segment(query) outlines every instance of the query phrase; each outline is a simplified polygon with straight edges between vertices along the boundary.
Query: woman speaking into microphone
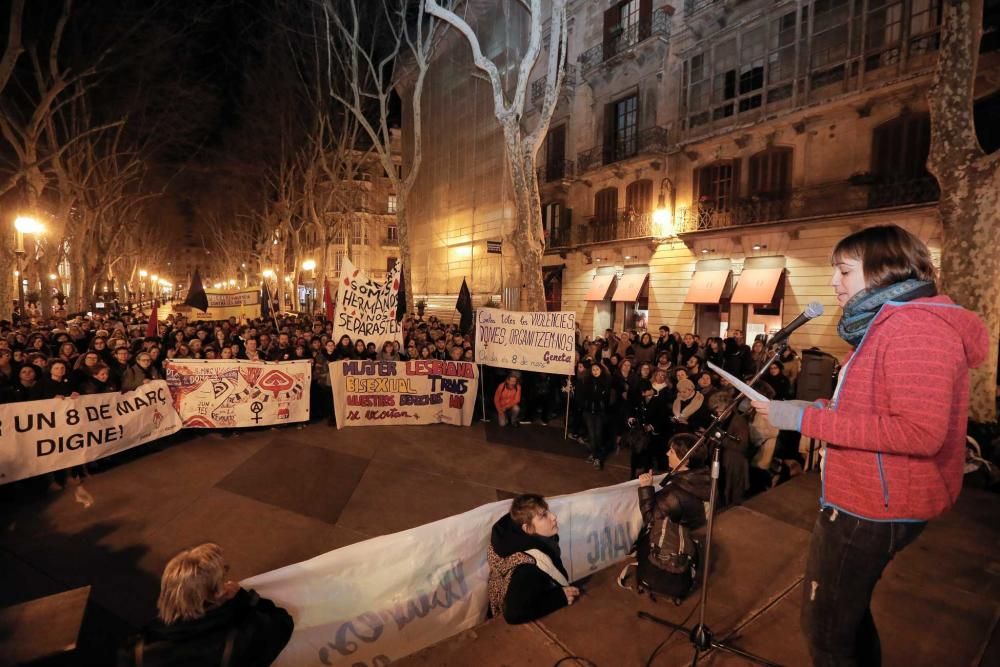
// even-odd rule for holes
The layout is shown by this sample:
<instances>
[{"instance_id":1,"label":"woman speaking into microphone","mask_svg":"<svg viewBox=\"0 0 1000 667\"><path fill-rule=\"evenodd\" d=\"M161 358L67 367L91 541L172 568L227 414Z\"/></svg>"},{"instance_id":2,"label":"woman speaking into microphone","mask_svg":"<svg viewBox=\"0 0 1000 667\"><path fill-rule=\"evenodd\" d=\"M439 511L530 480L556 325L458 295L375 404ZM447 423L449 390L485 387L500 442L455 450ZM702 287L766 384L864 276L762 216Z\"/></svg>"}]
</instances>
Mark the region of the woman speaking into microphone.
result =
<instances>
[{"instance_id":1,"label":"woman speaking into microphone","mask_svg":"<svg viewBox=\"0 0 1000 667\"><path fill-rule=\"evenodd\" d=\"M813 528L803 586L801 622L815 666L881 665L881 647L869 604L874 588L890 560L917 537L928 523L954 505L962 485L969 392L968 370L985 360L990 339L980 318L937 292L934 267L927 246L904 229L894 225L866 228L841 240L832 252L833 277L831 282L843 311L837 333L855 349L844 364L832 399L828 402L778 401L753 404L778 429L797 430L806 436L826 442L820 514Z\"/></svg>"}]
</instances>

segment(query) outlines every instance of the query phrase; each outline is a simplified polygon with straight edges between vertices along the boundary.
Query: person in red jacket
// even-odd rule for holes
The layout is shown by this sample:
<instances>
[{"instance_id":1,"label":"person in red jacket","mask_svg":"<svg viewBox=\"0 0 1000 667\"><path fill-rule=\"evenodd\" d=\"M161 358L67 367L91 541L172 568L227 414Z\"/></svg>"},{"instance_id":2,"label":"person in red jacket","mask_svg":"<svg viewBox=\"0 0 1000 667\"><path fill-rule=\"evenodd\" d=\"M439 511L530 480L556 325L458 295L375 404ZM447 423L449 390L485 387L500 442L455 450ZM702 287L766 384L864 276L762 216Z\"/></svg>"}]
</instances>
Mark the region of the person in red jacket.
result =
<instances>
[{"instance_id":1,"label":"person in red jacket","mask_svg":"<svg viewBox=\"0 0 1000 667\"><path fill-rule=\"evenodd\" d=\"M855 348L844 363L834 395L830 402L776 401L753 404L776 428L794 430L827 443L823 464L821 510L813 529L804 579L801 621L815 666L881 665L880 641L870 609L871 593L891 559L919 535L928 522L952 507L962 486L969 393L968 371L985 360L989 342L983 320L936 292L934 267L927 246L903 228L893 225L867 228L842 239L832 253L832 284L843 311L837 333Z\"/></svg>"},{"instance_id":2,"label":"person in red jacket","mask_svg":"<svg viewBox=\"0 0 1000 667\"><path fill-rule=\"evenodd\" d=\"M499 426L505 426L509 423L516 428L519 424L518 418L520 413L521 387L517 374L510 373L504 383L497 387L494 397L494 404L497 411Z\"/></svg>"}]
</instances>

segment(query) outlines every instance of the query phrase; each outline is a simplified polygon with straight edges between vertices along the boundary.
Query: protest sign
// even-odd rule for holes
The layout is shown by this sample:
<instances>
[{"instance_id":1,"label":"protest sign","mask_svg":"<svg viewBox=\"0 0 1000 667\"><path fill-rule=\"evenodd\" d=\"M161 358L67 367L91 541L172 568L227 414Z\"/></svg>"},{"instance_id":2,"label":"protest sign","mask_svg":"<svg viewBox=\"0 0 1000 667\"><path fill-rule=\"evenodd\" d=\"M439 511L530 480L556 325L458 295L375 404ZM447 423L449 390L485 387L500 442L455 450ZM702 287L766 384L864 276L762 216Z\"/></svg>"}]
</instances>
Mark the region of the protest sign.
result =
<instances>
[{"instance_id":1,"label":"protest sign","mask_svg":"<svg viewBox=\"0 0 1000 667\"><path fill-rule=\"evenodd\" d=\"M384 665L481 623L486 620L488 568L486 554L492 524L510 509L510 501L502 501L412 529L363 541L241 582L289 611L296 622L290 641L274 664L280 667ZM573 582L624 559L642 526L635 481L548 499L552 511L559 516L561 557Z\"/></svg>"},{"instance_id":2,"label":"protest sign","mask_svg":"<svg viewBox=\"0 0 1000 667\"><path fill-rule=\"evenodd\" d=\"M86 463L174 433L181 428L181 420L173 406L166 382L157 379L131 392L87 395L72 399L52 399L0 405L0 484L6 483Z\"/></svg>"},{"instance_id":3,"label":"protest sign","mask_svg":"<svg viewBox=\"0 0 1000 667\"><path fill-rule=\"evenodd\" d=\"M231 316L240 319L259 317L261 310L259 289L255 288L236 290L205 288L209 309L205 311L180 304L173 306L175 311L183 314L192 321L228 320ZM182 292L177 298L183 300L184 296Z\"/></svg>"},{"instance_id":4,"label":"protest sign","mask_svg":"<svg viewBox=\"0 0 1000 667\"><path fill-rule=\"evenodd\" d=\"M174 360L164 362L165 377L173 399L173 405L181 417L185 428L252 427L306 421L309 417L311 370L311 359L282 362L266 362L242 360Z\"/></svg>"},{"instance_id":5,"label":"protest sign","mask_svg":"<svg viewBox=\"0 0 1000 667\"><path fill-rule=\"evenodd\" d=\"M575 349L575 312L521 312L484 308L477 311L476 338L476 362L490 366L519 370L551 373L562 375L572 375L574 371Z\"/></svg>"},{"instance_id":6,"label":"protest sign","mask_svg":"<svg viewBox=\"0 0 1000 667\"><path fill-rule=\"evenodd\" d=\"M329 363L335 413L338 427L372 425L412 425L442 423L467 426L471 424L478 391L477 368L474 363L432 360L390 361L385 362L344 360Z\"/></svg>"},{"instance_id":7,"label":"protest sign","mask_svg":"<svg viewBox=\"0 0 1000 667\"><path fill-rule=\"evenodd\" d=\"M344 258L340 274L334 323L333 339L338 340L345 334L353 340L361 339L367 343L374 342L379 349L385 341L403 342L401 324L396 318L398 303L399 280L401 266L398 262L388 274L384 284L370 279L363 271L354 267L348 258Z\"/></svg>"}]
</instances>

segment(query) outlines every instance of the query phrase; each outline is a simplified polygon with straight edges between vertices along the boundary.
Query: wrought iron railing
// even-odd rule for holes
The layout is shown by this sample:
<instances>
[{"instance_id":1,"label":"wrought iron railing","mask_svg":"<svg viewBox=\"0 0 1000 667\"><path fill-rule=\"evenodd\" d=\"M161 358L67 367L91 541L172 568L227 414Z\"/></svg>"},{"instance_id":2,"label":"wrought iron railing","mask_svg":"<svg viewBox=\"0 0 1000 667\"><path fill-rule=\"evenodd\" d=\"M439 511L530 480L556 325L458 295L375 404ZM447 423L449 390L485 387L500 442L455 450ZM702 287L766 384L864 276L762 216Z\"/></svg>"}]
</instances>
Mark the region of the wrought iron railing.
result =
<instances>
[{"instance_id":1,"label":"wrought iron railing","mask_svg":"<svg viewBox=\"0 0 1000 667\"><path fill-rule=\"evenodd\" d=\"M386 246L394 247L399 246L399 241L398 237L388 237L388 236L384 238L383 237L381 245Z\"/></svg>"},{"instance_id":2,"label":"wrought iron railing","mask_svg":"<svg viewBox=\"0 0 1000 667\"><path fill-rule=\"evenodd\" d=\"M880 179L873 177L872 182L836 182L792 190L788 192L757 196L738 200L724 210L717 209L711 202L704 201L678 213L679 233L716 229L744 225L850 213L934 202L941 196L937 181L929 175L921 178L902 180Z\"/></svg>"},{"instance_id":3,"label":"wrought iron railing","mask_svg":"<svg viewBox=\"0 0 1000 667\"><path fill-rule=\"evenodd\" d=\"M623 29L619 29L607 35L602 43L583 52L578 59L582 70L588 70L596 67L618 55L630 50L642 42L654 36L669 38L671 33L672 21L671 10L661 8L652 12L650 20L643 21Z\"/></svg>"},{"instance_id":4,"label":"wrought iron railing","mask_svg":"<svg viewBox=\"0 0 1000 667\"><path fill-rule=\"evenodd\" d=\"M684 5L685 18L688 19L694 14L714 5L721 7L725 6L724 0L685 0Z\"/></svg>"},{"instance_id":5,"label":"wrought iron railing","mask_svg":"<svg viewBox=\"0 0 1000 667\"><path fill-rule=\"evenodd\" d=\"M622 240L645 238L653 235L654 226L651 213L637 213L628 209L618 209L612 217L595 216L586 220L584 224L576 227L576 245Z\"/></svg>"},{"instance_id":6,"label":"wrought iron railing","mask_svg":"<svg viewBox=\"0 0 1000 667\"><path fill-rule=\"evenodd\" d=\"M572 243L572 225L565 225L556 228L546 233L546 247L550 249L571 247Z\"/></svg>"},{"instance_id":7,"label":"wrought iron railing","mask_svg":"<svg viewBox=\"0 0 1000 667\"><path fill-rule=\"evenodd\" d=\"M572 91L576 84L577 67L572 64L566 64L562 87L560 91L560 96L568 96ZM547 82L547 75L531 83L531 99L533 103L544 96Z\"/></svg>"},{"instance_id":8,"label":"wrought iron railing","mask_svg":"<svg viewBox=\"0 0 1000 667\"><path fill-rule=\"evenodd\" d=\"M552 161L546 161L544 165L538 168L537 172L537 176L540 183L548 183L575 178L575 162L568 160L554 160Z\"/></svg>"},{"instance_id":9,"label":"wrought iron railing","mask_svg":"<svg viewBox=\"0 0 1000 667\"><path fill-rule=\"evenodd\" d=\"M662 152L667 150L668 144L668 131L665 127L655 126L640 131L624 140L617 140L608 144L594 147L579 153L576 166L579 174L601 166L627 159L646 152Z\"/></svg>"}]
</instances>

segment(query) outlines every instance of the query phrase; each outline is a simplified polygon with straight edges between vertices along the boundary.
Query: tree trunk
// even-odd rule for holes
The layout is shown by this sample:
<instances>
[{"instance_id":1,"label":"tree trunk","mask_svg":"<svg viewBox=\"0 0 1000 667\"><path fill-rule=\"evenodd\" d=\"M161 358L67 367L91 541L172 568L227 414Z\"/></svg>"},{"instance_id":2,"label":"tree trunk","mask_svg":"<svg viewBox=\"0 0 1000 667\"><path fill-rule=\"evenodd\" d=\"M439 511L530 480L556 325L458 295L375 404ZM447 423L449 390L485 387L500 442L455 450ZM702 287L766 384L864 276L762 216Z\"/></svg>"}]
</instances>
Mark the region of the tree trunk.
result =
<instances>
[{"instance_id":1,"label":"tree trunk","mask_svg":"<svg viewBox=\"0 0 1000 667\"><path fill-rule=\"evenodd\" d=\"M405 293L405 313L415 313L415 285L412 279L412 271L410 245L405 203L406 198L400 198L397 203L396 222L400 256L399 260L402 264L401 270Z\"/></svg>"},{"instance_id":2,"label":"tree trunk","mask_svg":"<svg viewBox=\"0 0 1000 667\"><path fill-rule=\"evenodd\" d=\"M517 270L511 277L520 290L519 305L523 311L546 311L542 275L542 268L544 251L543 227L537 178L534 168L534 158L523 144L516 119L510 117L503 125L506 148L513 186L516 220L513 229L505 240L516 249L518 257Z\"/></svg>"},{"instance_id":3,"label":"tree trunk","mask_svg":"<svg viewBox=\"0 0 1000 667\"><path fill-rule=\"evenodd\" d=\"M11 320L13 315L13 301L18 298L17 283L21 278L13 275L17 265L14 251L15 241L12 225L4 225L0 230L0 267L6 267L0 270L0 320Z\"/></svg>"},{"instance_id":4,"label":"tree trunk","mask_svg":"<svg viewBox=\"0 0 1000 667\"><path fill-rule=\"evenodd\" d=\"M1000 255L996 251L1000 238L1000 153L986 155L979 146L975 131L973 111L975 81L982 22L983 0L945 0L939 57L932 88L928 95L932 125L932 137L928 168L937 179L941 189L939 213L943 231L940 279L942 290L957 303L978 313L985 321L991 341L987 360L971 372L970 420L982 423L996 422L996 383L998 340L1000 329Z\"/></svg>"}]
</instances>

